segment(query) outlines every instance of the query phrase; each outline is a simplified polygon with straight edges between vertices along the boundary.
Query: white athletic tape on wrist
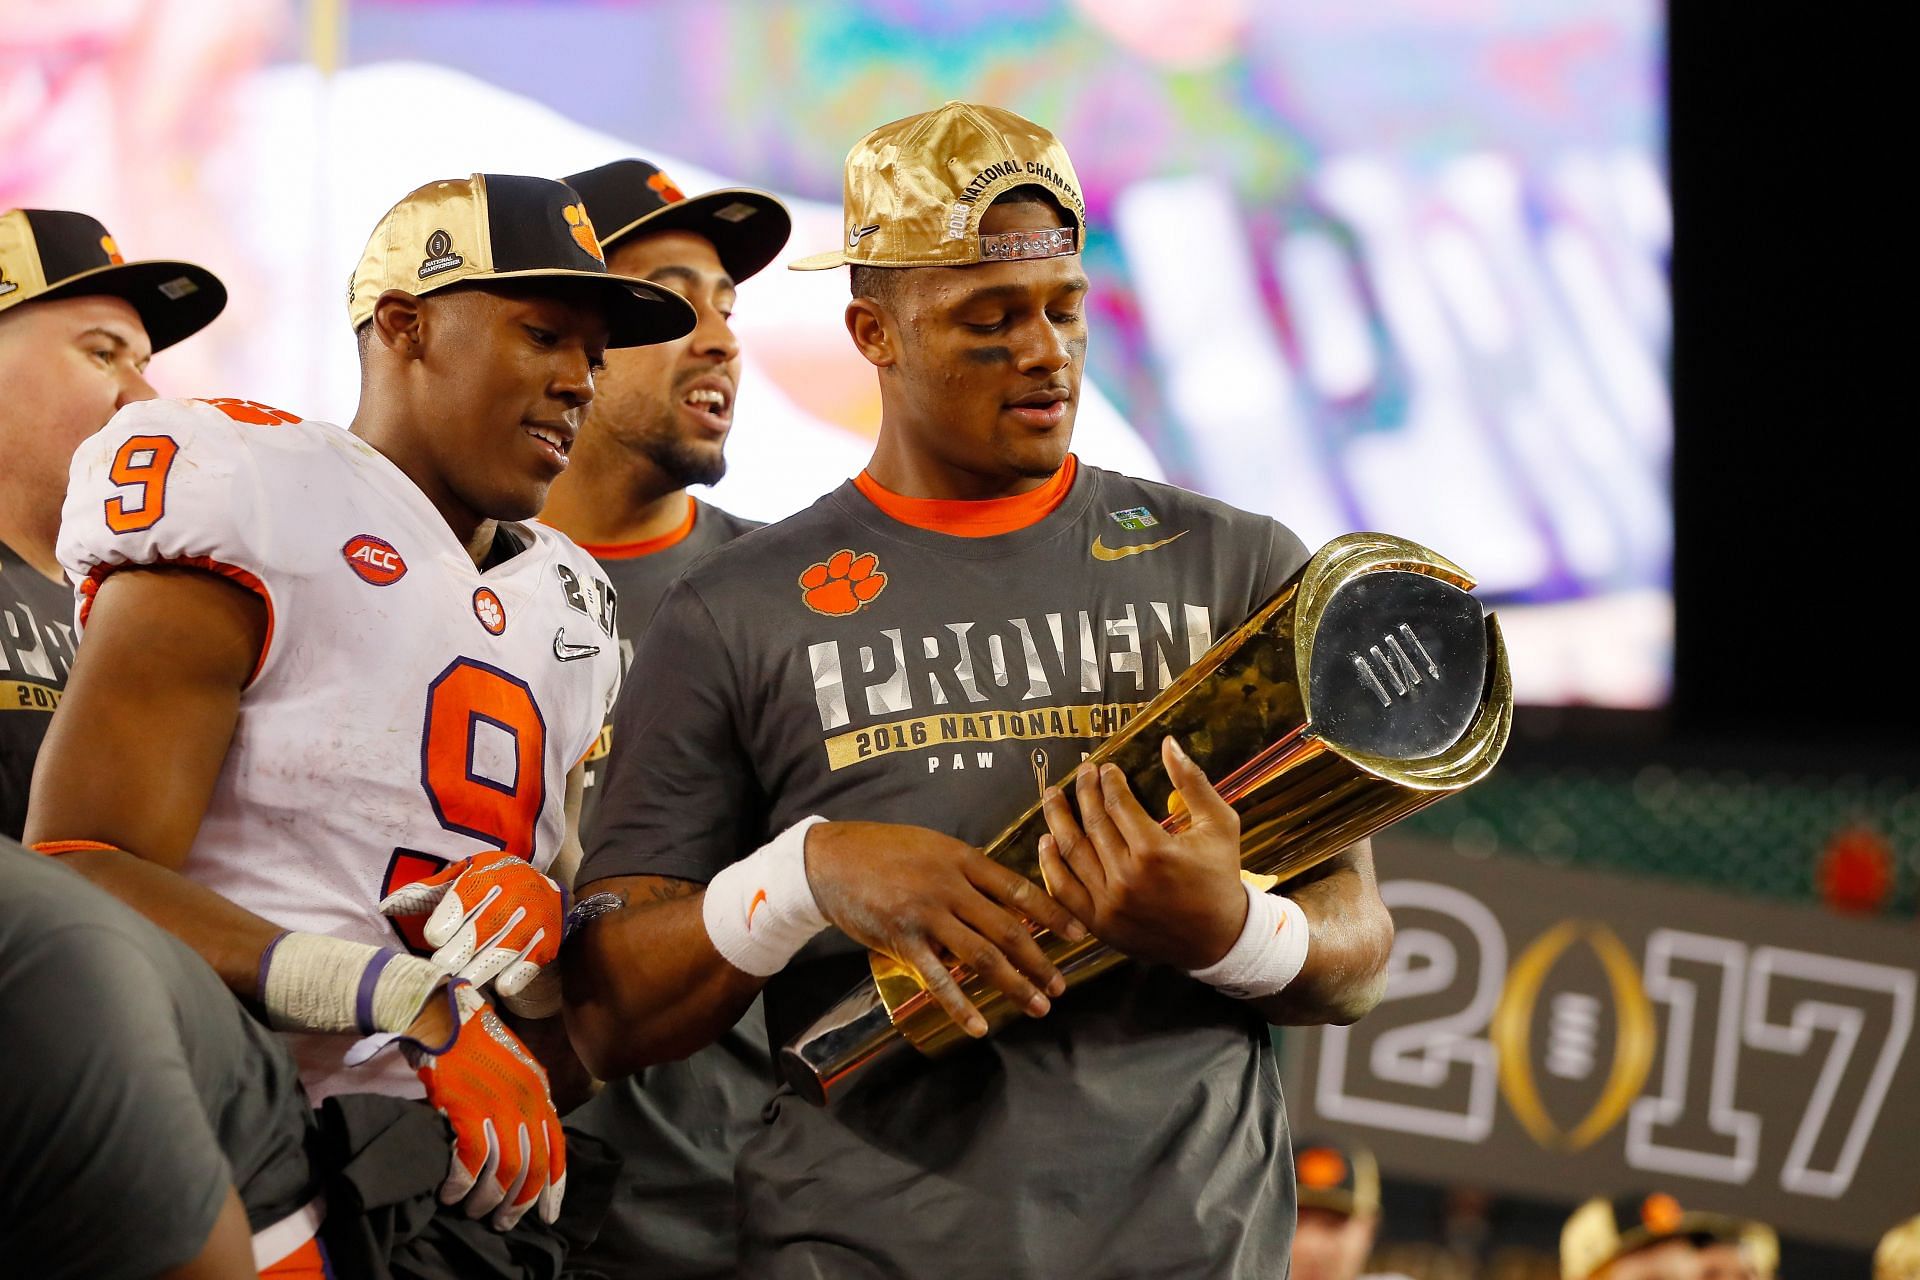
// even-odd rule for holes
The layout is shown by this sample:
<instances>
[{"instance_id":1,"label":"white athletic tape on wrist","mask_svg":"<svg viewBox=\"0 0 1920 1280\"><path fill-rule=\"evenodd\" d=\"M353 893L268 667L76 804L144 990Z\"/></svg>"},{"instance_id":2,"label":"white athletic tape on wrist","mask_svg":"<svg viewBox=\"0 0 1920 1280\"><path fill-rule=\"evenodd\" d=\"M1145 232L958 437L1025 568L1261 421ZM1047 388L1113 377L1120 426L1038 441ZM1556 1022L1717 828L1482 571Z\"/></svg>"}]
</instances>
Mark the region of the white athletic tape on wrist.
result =
<instances>
[{"instance_id":1,"label":"white athletic tape on wrist","mask_svg":"<svg viewBox=\"0 0 1920 1280\"><path fill-rule=\"evenodd\" d=\"M287 932L275 939L261 958L261 1001L273 1029L319 1032L397 1032L408 1028L446 974L426 959L362 943L309 933Z\"/></svg>"},{"instance_id":2,"label":"white athletic tape on wrist","mask_svg":"<svg viewBox=\"0 0 1920 1280\"><path fill-rule=\"evenodd\" d=\"M1260 998L1281 991L1300 973L1309 952L1308 920L1299 905L1285 896L1263 892L1243 882L1249 901L1247 918L1239 937L1221 960L1206 968L1190 971L1191 976L1237 999Z\"/></svg>"},{"instance_id":3,"label":"white athletic tape on wrist","mask_svg":"<svg viewBox=\"0 0 1920 1280\"><path fill-rule=\"evenodd\" d=\"M758 850L720 872L708 885L701 911L708 935L718 953L737 969L755 976L769 977L781 971L792 957L828 923L818 906L806 875L805 852L807 830L824 819L814 815L794 824Z\"/></svg>"}]
</instances>

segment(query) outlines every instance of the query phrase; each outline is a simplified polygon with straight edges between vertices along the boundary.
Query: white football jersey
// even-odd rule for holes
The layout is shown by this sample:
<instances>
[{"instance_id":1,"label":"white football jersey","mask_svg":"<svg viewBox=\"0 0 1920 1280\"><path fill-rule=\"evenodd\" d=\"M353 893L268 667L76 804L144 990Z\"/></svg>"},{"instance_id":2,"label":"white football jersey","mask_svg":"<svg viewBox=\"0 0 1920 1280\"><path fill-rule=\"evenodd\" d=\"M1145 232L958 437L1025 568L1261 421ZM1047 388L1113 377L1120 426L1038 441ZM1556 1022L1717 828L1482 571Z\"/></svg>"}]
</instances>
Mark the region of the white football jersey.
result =
<instances>
[{"instance_id":1,"label":"white football jersey","mask_svg":"<svg viewBox=\"0 0 1920 1280\"><path fill-rule=\"evenodd\" d=\"M482 573L424 493L385 456L349 432L244 401L150 401L125 407L75 454L57 550L77 590L81 628L98 583L120 567L186 564L218 572L259 594L268 607L268 637L208 809L183 869L189 877L272 922L293 929L427 952L376 910L383 895L454 860L502 849L547 868L564 840L566 775L594 744L620 679L614 598L595 561L562 534L538 523L506 526L524 549ZM346 1090L420 1096L419 1082L395 1050L353 1070L340 1065L347 1036L289 1036L313 1101Z\"/></svg>"}]
</instances>

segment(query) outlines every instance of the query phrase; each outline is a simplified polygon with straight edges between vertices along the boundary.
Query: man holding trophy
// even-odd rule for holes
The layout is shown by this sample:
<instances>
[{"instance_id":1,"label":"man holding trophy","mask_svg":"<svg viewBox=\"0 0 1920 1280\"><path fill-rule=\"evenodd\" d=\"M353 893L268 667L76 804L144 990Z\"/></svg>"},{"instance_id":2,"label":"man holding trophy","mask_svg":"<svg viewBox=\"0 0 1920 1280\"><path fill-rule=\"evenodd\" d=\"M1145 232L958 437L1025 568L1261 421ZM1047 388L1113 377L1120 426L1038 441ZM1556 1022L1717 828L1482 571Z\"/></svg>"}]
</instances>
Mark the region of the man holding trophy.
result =
<instances>
[{"instance_id":1,"label":"man holding trophy","mask_svg":"<svg viewBox=\"0 0 1920 1280\"><path fill-rule=\"evenodd\" d=\"M1314 556L1281 524L1187 492L1081 465L1068 451L1085 355L1084 204L1066 151L1048 131L1003 109L951 103L868 134L847 158L844 248L793 265L853 267L847 329L880 378L884 420L868 470L796 516L738 539L693 567L666 597L645 639L616 719L615 749L565 954L568 1026L587 1064L603 1077L692 1052L722 1032L764 987L769 1032L799 1093L780 1092L738 1163L744 1275L784 1277L1216 1277L1283 1274L1294 1220L1294 1183L1269 1023L1352 1022L1380 999L1393 933L1354 814L1384 812L1339 751L1267 712L1324 705L1334 687L1359 689L1341 724L1369 762L1434 750L1393 718L1435 690L1463 689L1445 747L1503 681L1482 682L1490 629L1455 573L1440 587L1462 621L1445 635L1422 615L1388 635L1379 584L1416 574L1384 571L1349 591L1340 565L1408 566L1411 543ZM1309 655L1308 606L1328 619L1308 678L1247 642L1238 667L1217 657L1261 626ZM1260 862L1287 875L1284 898L1241 870L1291 828L1318 833L1311 864ZM1480 713L1466 736L1497 753L1506 721Z\"/></svg>"}]
</instances>

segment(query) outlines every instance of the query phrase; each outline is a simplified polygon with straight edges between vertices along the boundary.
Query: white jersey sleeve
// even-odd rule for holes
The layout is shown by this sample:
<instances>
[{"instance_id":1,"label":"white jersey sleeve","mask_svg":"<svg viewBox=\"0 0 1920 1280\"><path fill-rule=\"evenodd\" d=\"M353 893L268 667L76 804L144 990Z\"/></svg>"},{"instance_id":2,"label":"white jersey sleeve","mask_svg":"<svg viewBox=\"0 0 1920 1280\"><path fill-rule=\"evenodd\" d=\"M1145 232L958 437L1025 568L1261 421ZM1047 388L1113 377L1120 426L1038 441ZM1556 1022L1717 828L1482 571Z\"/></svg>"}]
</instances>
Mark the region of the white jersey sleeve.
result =
<instances>
[{"instance_id":1,"label":"white jersey sleeve","mask_svg":"<svg viewBox=\"0 0 1920 1280\"><path fill-rule=\"evenodd\" d=\"M269 634L255 678L271 659L275 586L286 568L276 563L271 532L276 522L265 517L256 453L260 436L299 419L248 401L164 400L128 404L74 453L56 552L63 568L76 587L79 623L83 630L94 594L105 579L120 568L156 565L191 566L218 573L262 597L269 611Z\"/></svg>"}]
</instances>

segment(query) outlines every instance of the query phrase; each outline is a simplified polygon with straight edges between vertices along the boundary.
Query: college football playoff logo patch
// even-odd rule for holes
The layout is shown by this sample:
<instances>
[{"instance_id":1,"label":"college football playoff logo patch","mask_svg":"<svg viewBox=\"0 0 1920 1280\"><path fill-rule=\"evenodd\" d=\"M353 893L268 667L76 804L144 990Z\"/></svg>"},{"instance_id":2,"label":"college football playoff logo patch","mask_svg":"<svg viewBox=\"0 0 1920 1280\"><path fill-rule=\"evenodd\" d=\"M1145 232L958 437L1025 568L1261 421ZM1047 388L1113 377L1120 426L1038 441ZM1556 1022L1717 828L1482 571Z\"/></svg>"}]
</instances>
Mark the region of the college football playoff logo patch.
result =
<instances>
[{"instance_id":1,"label":"college football playoff logo patch","mask_svg":"<svg viewBox=\"0 0 1920 1280\"><path fill-rule=\"evenodd\" d=\"M841 549L826 561L810 565L798 578L804 602L811 611L828 616L846 616L856 613L874 600L886 586L888 575L878 570L877 557L874 553L857 554L849 549Z\"/></svg>"},{"instance_id":2,"label":"college football playoff logo patch","mask_svg":"<svg viewBox=\"0 0 1920 1280\"><path fill-rule=\"evenodd\" d=\"M491 634L497 636L502 634L506 628L507 619L503 604L493 590L483 586L475 590L472 599L472 604L475 615L485 629Z\"/></svg>"},{"instance_id":3,"label":"college football playoff logo patch","mask_svg":"<svg viewBox=\"0 0 1920 1280\"><path fill-rule=\"evenodd\" d=\"M371 585L385 587L399 581L407 571L407 566L397 550L386 540L370 534L358 534L342 547L343 558L356 575Z\"/></svg>"},{"instance_id":4,"label":"college football playoff logo patch","mask_svg":"<svg viewBox=\"0 0 1920 1280\"><path fill-rule=\"evenodd\" d=\"M426 256L418 270L418 277L422 279L460 267L464 261L462 255L453 252L451 237L447 231L440 229L430 233L425 246Z\"/></svg>"}]
</instances>

